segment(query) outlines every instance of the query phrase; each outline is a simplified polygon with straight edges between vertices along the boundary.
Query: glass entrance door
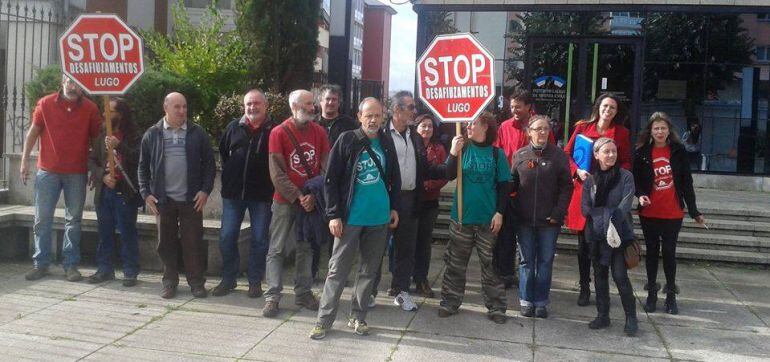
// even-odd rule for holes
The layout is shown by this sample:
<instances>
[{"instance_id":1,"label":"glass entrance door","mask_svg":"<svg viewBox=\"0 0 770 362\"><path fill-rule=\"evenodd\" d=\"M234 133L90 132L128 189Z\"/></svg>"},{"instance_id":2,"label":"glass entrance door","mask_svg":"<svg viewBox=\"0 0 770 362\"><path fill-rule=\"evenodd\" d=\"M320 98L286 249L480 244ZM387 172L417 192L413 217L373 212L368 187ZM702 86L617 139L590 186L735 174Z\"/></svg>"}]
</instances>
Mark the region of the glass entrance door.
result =
<instances>
[{"instance_id":1,"label":"glass entrance door","mask_svg":"<svg viewBox=\"0 0 770 362\"><path fill-rule=\"evenodd\" d=\"M639 113L643 56L641 38L629 37L533 37L528 38L525 74L539 114L545 114L558 121L556 138L566 143L573 125L579 120L589 118L594 100L602 93L611 92L619 96L624 104L628 114L622 121L631 131L634 138L640 124Z\"/></svg>"}]
</instances>

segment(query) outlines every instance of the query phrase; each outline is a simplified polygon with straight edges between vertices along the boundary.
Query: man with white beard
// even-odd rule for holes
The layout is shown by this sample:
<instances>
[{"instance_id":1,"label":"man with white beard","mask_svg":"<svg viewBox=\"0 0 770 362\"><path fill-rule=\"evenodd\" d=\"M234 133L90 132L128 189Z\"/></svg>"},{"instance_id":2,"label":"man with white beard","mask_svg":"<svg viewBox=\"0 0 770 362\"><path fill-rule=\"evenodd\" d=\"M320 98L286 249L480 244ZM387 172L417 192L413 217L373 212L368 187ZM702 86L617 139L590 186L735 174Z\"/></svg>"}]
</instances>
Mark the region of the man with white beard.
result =
<instances>
[{"instance_id":1,"label":"man with white beard","mask_svg":"<svg viewBox=\"0 0 770 362\"><path fill-rule=\"evenodd\" d=\"M265 294L266 302L262 312L264 317L275 317L279 311L278 306L281 298L283 265L284 259L295 247L295 304L313 310L318 310L318 301L311 291L312 279L311 271L312 259L311 246L309 242L296 240L295 223L298 213L315 211L315 197L304 189L305 182L324 173L330 148L326 132L323 127L312 121L316 116L312 93L306 90L295 90L288 95L292 116L273 129L269 138L269 171L275 190L273 197L272 218L269 231L270 243L266 261L266 280L268 289Z\"/></svg>"}]
</instances>

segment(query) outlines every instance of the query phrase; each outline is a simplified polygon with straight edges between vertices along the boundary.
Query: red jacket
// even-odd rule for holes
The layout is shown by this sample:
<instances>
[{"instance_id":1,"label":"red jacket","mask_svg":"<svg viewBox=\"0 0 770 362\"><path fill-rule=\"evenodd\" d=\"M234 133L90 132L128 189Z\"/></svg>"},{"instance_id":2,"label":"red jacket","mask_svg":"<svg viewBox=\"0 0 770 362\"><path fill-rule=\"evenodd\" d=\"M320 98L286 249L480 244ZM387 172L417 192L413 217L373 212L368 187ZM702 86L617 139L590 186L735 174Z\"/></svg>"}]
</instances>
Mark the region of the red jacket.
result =
<instances>
[{"instance_id":1,"label":"red jacket","mask_svg":"<svg viewBox=\"0 0 770 362\"><path fill-rule=\"evenodd\" d=\"M444 179L440 179L438 180L432 180L424 181L423 184L424 192L422 197L423 201L435 201L439 199L441 189L447 184L448 180ZM429 165L435 165L444 163L447 156L445 149L440 143L435 143L431 142L426 144L426 157Z\"/></svg>"},{"instance_id":2,"label":"red jacket","mask_svg":"<svg viewBox=\"0 0 770 362\"><path fill-rule=\"evenodd\" d=\"M604 132L601 136L596 129L597 122L589 123L579 122L576 126L567 145L564 150L569 157L570 165L570 171L573 177L574 189L566 217L565 226L572 230L579 231L584 230L585 224L585 216L584 218L581 211L582 191L582 182L576 174L577 166L572 157L572 152L575 140L577 135L581 134L594 140L603 137L611 138L615 141L618 151L618 157L617 161L620 167L630 171L632 167L632 153L629 130L623 126L614 124Z\"/></svg>"}]
</instances>

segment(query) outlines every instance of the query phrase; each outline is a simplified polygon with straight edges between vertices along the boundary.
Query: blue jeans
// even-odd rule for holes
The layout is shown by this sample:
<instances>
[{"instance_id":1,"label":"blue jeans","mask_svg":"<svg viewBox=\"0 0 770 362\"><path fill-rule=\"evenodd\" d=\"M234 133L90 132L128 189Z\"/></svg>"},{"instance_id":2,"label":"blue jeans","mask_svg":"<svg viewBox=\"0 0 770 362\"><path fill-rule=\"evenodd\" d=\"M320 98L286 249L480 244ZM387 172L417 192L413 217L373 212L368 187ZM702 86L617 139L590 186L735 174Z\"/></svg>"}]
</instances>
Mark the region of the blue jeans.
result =
<instances>
[{"instance_id":1,"label":"blue jeans","mask_svg":"<svg viewBox=\"0 0 770 362\"><path fill-rule=\"evenodd\" d=\"M240 259L238 247L238 241L241 225L247 208L249 212L252 235L249 254L247 275L250 284L259 284L265 275L266 256L269 244L268 231L272 215L270 202L250 201L231 199L223 199L222 227L220 237L219 246L222 257L222 282L235 285L240 267Z\"/></svg>"},{"instance_id":2,"label":"blue jeans","mask_svg":"<svg viewBox=\"0 0 770 362\"><path fill-rule=\"evenodd\" d=\"M64 270L78 266L80 259L81 221L86 192L87 174L62 174L45 171L41 169L37 171L35 183L35 217L33 230L34 234L35 250L33 257L33 262L36 268L47 268L52 260L50 255L54 213L60 195L63 190L65 205L65 224L63 245L62 250Z\"/></svg>"},{"instance_id":3,"label":"blue jeans","mask_svg":"<svg viewBox=\"0 0 770 362\"><path fill-rule=\"evenodd\" d=\"M520 305L541 307L548 305L552 276L552 270L557 238L560 231L560 226L535 227L523 225L516 225L520 257L520 265L519 272L520 276L519 289Z\"/></svg>"},{"instance_id":4,"label":"blue jeans","mask_svg":"<svg viewBox=\"0 0 770 362\"><path fill-rule=\"evenodd\" d=\"M120 231L121 246L120 255L124 264L123 273L125 278L136 278L139 272L137 231L136 227L137 217L137 206L126 203L125 196L106 186L102 188L100 202L96 209L98 224L99 241L96 254L98 268L96 272L110 274L114 273L114 233L116 228Z\"/></svg>"}]
</instances>

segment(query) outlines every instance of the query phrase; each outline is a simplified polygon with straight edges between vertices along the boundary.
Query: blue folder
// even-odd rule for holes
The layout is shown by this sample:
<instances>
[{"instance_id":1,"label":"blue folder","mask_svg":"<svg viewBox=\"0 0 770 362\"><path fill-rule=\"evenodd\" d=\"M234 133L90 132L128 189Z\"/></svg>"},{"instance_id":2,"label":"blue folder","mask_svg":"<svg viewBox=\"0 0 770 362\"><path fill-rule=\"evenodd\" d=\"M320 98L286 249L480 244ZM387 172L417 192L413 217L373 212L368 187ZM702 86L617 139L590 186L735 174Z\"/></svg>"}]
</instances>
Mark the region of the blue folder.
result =
<instances>
[{"instance_id":1,"label":"blue folder","mask_svg":"<svg viewBox=\"0 0 770 362\"><path fill-rule=\"evenodd\" d=\"M592 149L594 140L579 133L576 137L572 153L573 160L577 164L578 168L590 172L590 168L592 156Z\"/></svg>"}]
</instances>

